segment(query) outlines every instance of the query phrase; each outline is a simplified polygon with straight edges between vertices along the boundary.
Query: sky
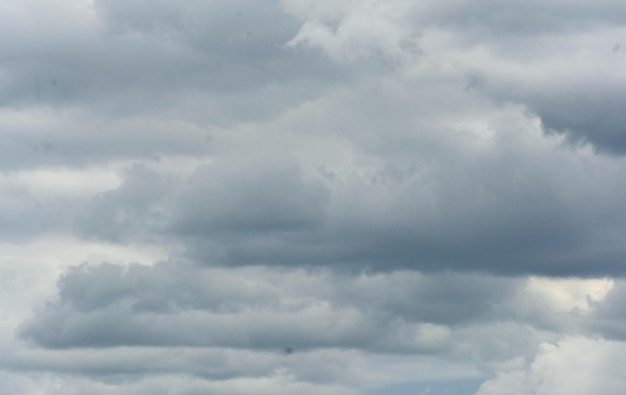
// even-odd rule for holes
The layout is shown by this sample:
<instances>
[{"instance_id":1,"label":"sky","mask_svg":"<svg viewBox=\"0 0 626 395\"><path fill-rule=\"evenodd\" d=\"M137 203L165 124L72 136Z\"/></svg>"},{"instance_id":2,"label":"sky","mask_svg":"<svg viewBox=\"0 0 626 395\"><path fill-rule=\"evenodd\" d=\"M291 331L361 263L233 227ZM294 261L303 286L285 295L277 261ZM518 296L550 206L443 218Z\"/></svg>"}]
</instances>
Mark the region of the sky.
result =
<instances>
[{"instance_id":1,"label":"sky","mask_svg":"<svg viewBox=\"0 0 626 395\"><path fill-rule=\"evenodd\" d=\"M0 390L6 394L183 395L410 395L622 395L626 390L626 172L626 2L615 0L228 0L22 0L0 2Z\"/></svg>"}]
</instances>

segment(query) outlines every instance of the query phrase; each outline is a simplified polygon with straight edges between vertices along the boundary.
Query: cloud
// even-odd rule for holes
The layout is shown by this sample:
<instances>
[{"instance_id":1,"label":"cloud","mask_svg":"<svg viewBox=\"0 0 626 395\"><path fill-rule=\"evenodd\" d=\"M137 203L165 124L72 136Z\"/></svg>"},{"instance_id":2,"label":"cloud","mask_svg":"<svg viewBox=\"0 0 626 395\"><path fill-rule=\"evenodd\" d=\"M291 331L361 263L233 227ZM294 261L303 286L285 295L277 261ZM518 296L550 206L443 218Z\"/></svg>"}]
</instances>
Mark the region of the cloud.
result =
<instances>
[{"instance_id":1,"label":"cloud","mask_svg":"<svg viewBox=\"0 0 626 395\"><path fill-rule=\"evenodd\" d=\"M420 393L445 389L481 393L623 393L620 352L624 337L623 288L626 184L623 170L624 4L611 0L572 4L565 1L496 2L491 0L407 1L255 1L209 2L125 1L28 0L0 6L0 35L12 38L0 50L0 224L0 386L13 393L94 393L98 394L207 393Z\"/></svg>"},{"instance_id":2,"label":"cloud","mask_svg":"<svg viewBox=\"0 0 626 395\"><path fill-rule=\"evenodd\" d=\"M323 220L325 207L328 203L328 188L320 180L308 179L296 161L268 160L248 158L244 161L218 161L213 164L199 167L188 181L188 187L183 190L174 213L173 226L176 231L184 234L203 235L205 228L208 232L229 233L262 233L275 231L279 232L314 227Z\"/></svg>"},{"instance_id":3,"label":"cloud","mask_svg":"<svg viewBox=\"0 0 626 395\"><path fill-rule=\"evenodd\" d=\"M260 268L241 269L235 272L224 269L200 269L196 267L162 263L152 266L131 265L126 268L109 264L74 267L59 280L59 300L49 304L20 331L23 337L52 348L142 346L191 346L278 350L289 347L300 351L321 348L352 348L396 353L433 352L446 347L451 334L446 324L475 318L488 313L480 309L491 309L492 298L502 298L508 291L502 287L487 293L480 287L466 289L459 295L452 296L442 292L460 279L450 276L426 278L417 283L414 274L409 282L396 275L338 279L323 273L312 275L302 271L275 272ZM462 315L456 311L455 302L458 298L475 299L473 311ZM412 297L429 301L408 306L405 301ZM399 289L397 293L390 295L382 291L391 285Z\"/></svg>"},{"instance_id":4,"label":"cloud","mask_svg":"<svg viewBox=\"0 0 626 395\"><path fill-rule=\"evenodd\" d=\"M29 122L22 111L13 111L5 135L21 143L8 147L4 166L83 165L135 159L139 169L158 159L184 155L208 162L191 177L151 175L149 179L130 175L122 186L80 205L75 217L77 235L120 241L129 239L179 243L190 258L206 264L240 265L251 264L287 265L298 264L391 270L410 267L419 270L476 270L489 272L592 276L620 274L624 252L619 239L624 219L617 213L623 189L618 161L594 156L585 147L565 148L559 138L541 135L547 124L546 117L526 99L558 70L537 59L538 73L522 74L523 67L503 67L520 60L493 43L470 59L475 47L460 49L462 43L456 35L436 50L437 31L424 24L420 44L424 56L404 60L393 72L363 74L326 90L315 99L287 106L279 100L280 114L250 125L239 121L216 127L178 110L153 119L138 107L127 107L134 115L93 121L94 108L59 116L56 111L37 109ZM161 41L171 36L175 44L200 51L193 46L194 26L182 22L195 17L187 6L160 5L148 11L103 2L92 17L104 24L97 34L129 41L138 33L142 39ZM416 32L407 21L420 14L407 3L398 8L378 4L319 7L286 3L269 13L288 11L295 27L307 19L340 24L351 18L381 18L388 26L402 26L394 42ZM320 56L303 49L280 49L269 57L292 56ZM483 75L468 92L465 76L477 69ZM527 104L527 108L490 102L496 99ZM179 93L187 99L197 93L186 84ZM521 86L518 96L506 94L506 87ZM126 85L142 95L146 89L133 83ZM597 70L597 61L586 64L580 70ZM238 19L236 8L219 11ZM440 66L452 61L452 76ZM286 28L283 43L297 32ZM279 40L270 29L263 40ZM268 26L265 20L255 20L261 30ZM567 106L566 114L584 113ZM259 91L252 87L243 90L255 96ZM529 31L517 39L536 38ZM220 23L211 28L227 32ZM550 101L545 108L558 109ZM579 180L580 171L589 176Z\"/></svg>"},{"instance_id":5,"label":"cloud","mask_svg":"<svg viewBox=\"0 0 626 395\"><path fill-rule=\"evenodd\" d=\"M624 57L616 50L625 30L617 18L626 12L621 4L609 0L601 7L591 3L574 8L564 2L504 4L485 2L457 2L456 7L444 7L433 16L446 27L445 33L425 31L422 43L425 52L430 52L452 64L460 71L466 67L469 85L500 103L508 101L524 105L529 111L538 116L546 133L564 135L571 144L590 144L600 152L616 155L624 154L624 131L618 109L623 101L624 73ZM549 15L561 15L557 20Z\"/></svg>"},{"instance_id":6,"label":"cloud","mask_svg":"<svg viewBox=\"0 0 626 395\"><path fill-rule=\"evenodd\" d=\"M571 337L554 344L544 344L539 348L536 358L524 369L504 372L493 380L488 381L482 385L476 395L483 395L496 394L504 392L523 395L532 393L537 395L550 394L571 394L582 395L599 393L612 394L621 394L626 387L626 383L617 372L624 368L623 350L624 344L578 337Z\"/></svg>"},{"instance_id":7,"label":"cloud","mask_svg":"<svg viewBox=\"0 0 626 395\"><path fill-rule=\"evenodd\" d=\"M391 5L379 2L347 2L341 5L324 2L317 3L284 1L286 9L305 20L296 35L287 42L288 46L303 46L321 49L332 58L340 62L364 62L380 66L394 66L414 57L420 53L415 46L416 40L407 24L409 23L405 18L405 13L411 9L410 3L401 1Z\"/></svg>"},{"instance_id":8,"label":"cloud","mask_svg":"<svg viewBox=\"0 0 626 395\"><path fill-rule=\"evenodd\" d=\"M623 193L619 160L595 156L586 149L566 150L558 139L545 138L536 122L514 107L500 114L487 102L478 107L487 117L477 125L470 121L456 125L437 117L414 119L402 111L404 119L388 124L384 133L368 120L369 112L346 112L343 108L371 106L374 99L340 95L338 100L307 106L251 135L243 145L219 132L214 139L227 148L227 153L216 151L211 161L196 168L192 175L170 176L151 170L141 177L130 174L123 185L92 200L79 226L85 234L109 239L165 239L179 241L189 258L208 265L316 265L363 269L474 270L500 273L523 273L590 276L620 274L623 251L619 238L624 220L618 209ZM326 115L324 134L307 137L308 128L315 129L318 125L306 123L321 109ZM361 132L338 137L345 116L364 126ZM402 93L380 91L381 101L402 100ZM404 124L424 128L424 134L407 134ZM440 124L444 131L428 133L433 123ZM292 131L292 125L306 125L303 131ZM318 160L318 152L324 152L325 160ZM462 104L473 96L463 97Z\"/></svg>"},{"instance_id":9,"label":"cloud","mask_svg":"<svg viewBox=\"0 0 626 395\"><path fill-rule=\"evenodd\" d=\"M74 372L105 383L125 377L139 386L145 378L183 373L206 381L272 376L279 369L298 383L321 383L376 388L405 376L391 366L411 371L429 366L457 366L443 380L475 380L497 372L495 378L482 386L483 392L525 375L520 360L542 360L535 351L552 349L547 344L568 345L562 336L593 336L603 304L612 304L610 281L506 278L454 273L425 274L409 271L358 275L327 270L280 269L263 267L229 268L209 268L174 262L161 262L151 266L99 264L70 267L58 281L58 294L19 327L19 336L31 345L28 349L6 349L4 364L35 372L52 370L64 374ZM418 386L437 376L431 372L419 379ZM593 350L599 342L582 338ZM541 364L538 373L549 368Z\"/></svg>"},{"instance_id":10,"label":"cloud","mask_svg":"<svg viewBox=\"0 0 626 395\"><path fill-rule=\"evenodd\" d=\"M105 383L94 382L70 376L64 376L52 378L38 375L15 377L8 377L2 381L6 384L5 388L18 395L27 394L37 391L43 390L51 394L81 394L86 392L99 395L107 395L123 393L130 395L169 394L174 389L180 394L189 395L206 392L223 395L236 395L249 394L252 387L256 394L326 394L353 395L357 393L352 389L343 386L323 385L313 385L305 383L296 382L290 377L284 377L279 373L270 378L242 378L218 381L211 381L177 375L165 375L147 378L139 382Z\"/></svg>"},{"instance_id":11,"label":"cloud","mask_svg":"<svg viewBox=\"0 0 626 395\"><path fill-rule=\"evenodd\" d=\"M30 107L34 105L58 107L86 107L99 114L132 115L140 114L188 112L190 106L211 115L213 122L247 118L241 105L260 116L243 92L268 91L277 99L282 95L288 100L305 98L317 89L306 80L316 81L318 85L325 79L338 75L338 70L322 59L286 50L283 46L298 28L298 22L286 16L276 2L260 5L248 1L230 2L227 7L197 2L173 5L161 2L150 5L138 3L131 5L114 1L82 2L63 1L58 7L51 7L44 2L33 0L8 7L3 16L3 30L14 38L11 45L4 49L4 56L11 60L2 64L7 86L0 99L4 106ZM200 98L205 101L201 107L195 102ZM276 105L263 108L278 111ZM45 35L45 40L37 40L38 35ZM150 100L144 95L151 90ZM48 10L40 13L35 10Z\"/></svg>"}]
</instances>

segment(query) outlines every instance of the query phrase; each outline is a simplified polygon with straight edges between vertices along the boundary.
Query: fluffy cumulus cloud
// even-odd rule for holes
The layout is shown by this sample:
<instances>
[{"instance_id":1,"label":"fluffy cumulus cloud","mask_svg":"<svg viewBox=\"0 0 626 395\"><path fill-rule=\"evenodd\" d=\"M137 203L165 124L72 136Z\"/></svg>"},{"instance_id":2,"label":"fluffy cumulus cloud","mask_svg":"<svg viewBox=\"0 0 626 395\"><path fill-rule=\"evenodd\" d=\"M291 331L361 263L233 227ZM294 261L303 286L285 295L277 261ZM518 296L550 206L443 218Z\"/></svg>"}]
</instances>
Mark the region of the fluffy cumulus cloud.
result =
<instances>
[{"instance_id":1,"label":"fluffy cumulus cloud","mask_svg":"<svg viewBox=\"0 0 626 395\"><path fill-rule=\"evenodd\" d=\"M27 0L0 4L0 36L12 38L0 47L0 392L11 394L404 394L620 394L625 392L626 292L626 213L626 132L623 108L626 103L626 6L617 1L419 1L328 0L212 1Z\"/></svg>"}]
</instances>

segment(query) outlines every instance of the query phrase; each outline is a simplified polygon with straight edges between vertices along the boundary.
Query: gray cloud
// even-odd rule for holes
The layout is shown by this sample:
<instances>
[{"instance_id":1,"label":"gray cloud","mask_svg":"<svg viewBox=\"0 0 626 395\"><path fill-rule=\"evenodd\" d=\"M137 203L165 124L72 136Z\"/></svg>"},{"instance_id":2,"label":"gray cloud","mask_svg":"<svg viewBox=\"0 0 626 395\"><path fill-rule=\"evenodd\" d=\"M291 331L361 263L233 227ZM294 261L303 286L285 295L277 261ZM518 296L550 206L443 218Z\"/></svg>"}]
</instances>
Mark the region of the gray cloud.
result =
<instances>
[{"instance_id":1,"label":"gray cloud","mask_svg":"<svg viewBox=\"0 0 626 395\"><path fill-rule=\"evenodd\" d=\"M624 218L615 212L623 195L619 170L610 159L595 159L583 169L577 156L553 144L535 151L529 138L512 137L474 155L459 153L450 162L442 152L458 149L444 140L434 145L442 154L411 157L400 151L398 160L377 163L383 153L375 153L373 169L362 175L337 172L330 175L318 170L311 172L305 160L282 159L272 160L242 152L242 159L232 160L217 157L213 163L199 167L190 178L183 180L168 179L149 171L145 177L129 176L119 189L101 195L86 207L86 215L79 222L81 231L110 240L164 238L181 242L189 258L208 265L317 265L356 269L389 270L404 268L433 271L449 270L591 276L622 273L621 257L625 254L617 235L622 233ZM421 138L385 150L404 150L410 144L419 151ZM587 177L574 181L579 170L587 172Z\"/></svg>"},{"instance_id":2,"label":"gray cloud","mask_svg":"<svg viewBox=\"0 0 626 395\"><path fill-rule=\"evenodd\" d=\"M4 240L17 241L29 238L33 235L43 235L60 231L71 229L71 219L67 218L69 213L72 211L70 205L65 201L58 199L43 201L37 199L30 195L27 191L21 190L13 190L0 199L0 220L3 224L0 230L0 237Z\"/></svg>"},{"instance_id":3,"label":"gray cloud","mask_svg":"<svg viewBox=\"0 0 626 395\"><path fill-rule=\"evenodd\" d=\"M625 136L620 108L624 105L624 57L619 51L624 29L621 19L626 10L620 2L608 1L601 6L596 3L586 2L575 7L565 2L525 2L521 3L469 2L460 1L432 7L434 14L427 12L423 17L426 23L442 24L454 38L446 43L447 49L432 48L433 53L439 52L459 65L469 66L469 85L479 90L499 103L508 101L523 104L531 112L540 118L547 134L563 134L574 145L589 144L602 153L623 155Z\"/></svg>"},{"instance_id":4,"label":"gray cloud","mask_svg":"<svg viewBox=\"0 0 626 395\"><path fill-rule=\"evenodd\" d=\"M12 38L0 49L0 291L0 386L10 393L154 394L175 390L185 394L334 394L424 392L470 381L480 395L505 391L557 393L556 380L571 376L572 366L589 372L568 393L623 393L617 353L624 339L623 284L626 230L623 119L625 5L613 0L596 2L398 1L281 1L185 2L26 0L1 8L0 36ZM573 357L594 356L588 363Z\"/></svg>"},{"instance_id":5,"label":"gray cloud","mask_svg":"<svg viewBox=\"0 0 626 395\"><path fill-rule=\"evenodd\" d=\"M576 146L590 144L601 153L620 155L624 154L624 132L620 109L626 100L623 94L624 79L620 76L609 75L603 80L596 80L594 69L598 65L584 64L582 60L580 66L573 64L579 70L569 71L563 74L571 74L564 78L556 76L539 76L533 81L532 77L522 81L517 85L501 81L478 81L473 86L492 96L498 101L505 100L522 103L540 118L545 132L549 134L563 134L569 142ZM622 59L612 62L611 68L621 67ZM546 85L554 85L549 90Z\"/></svg>"},{"instance_id":6,"label":"gray cloud","mask_svg":"<svg viewBox=\"0 0 626 395\"><path fill-rule=\"evenodd\" d=\"M175 232L203 236L204 231L230 234L280 232L314 227L322 221L329 198L329 189L319 180L307 180L296 161L271 161L267 162L250 160L250 162L235 161L203 166L197 169L188 181L187 188L183 188L173 216L173 227Z\"/></svg>"},{"instance_id":7,"label":"gray cloud","mask_svg":"<svg viewBox=\"0 0 626 395\"><path fill-rule=\"evenodd\" d=\"M446 275L433 278L422 278L416 274L335 279L323 273L311 276L302 271L274 272L259 268L244 269L234 272L223 269L200 269L196 267L161 263L151 267L132 264L126 268L109 264L75 267L59 281L59 300L51 303L21 330L22 336L50 348L141 346L186 346L225 347L281 350L287 346L300 351L316 348L335 347L403 353L430 352L445 349L450 335L446 324L488 316L500 299L506 299L512 288L494 280L475 278L480 283L493 283L499 286L491 291L480 285L451 294L443 291L453 288L460 278ZM460 315L454 304L460 299L474 300L472 308ZM409 306L404 301L412 298L425 300ZM385 290L390 287L397 289L392 295Z\"/></svg>"},{"instance_id":8,"label":"gray cloud","mask_svg":"<svg viewBox=\"0 0 626 395\"><path fill-rule=\"evenodd\" d=\"M9 355L6 360L32 370L78 371L90 377L127 377L182 372L210 379L264 375L283 365L299 379L314 382L345 381L343 374L336 377L322 367L336 360L339 365L362 357L373 358L377 355L419 358L435 358L460 362L472 360L485 372L516 358L533 358L540 343L557 341L562 334L594 334L595 309L583 315L577 306L598 307L597 287L581 293L575 282L552 294L558 280L551 286L526 279L452 273L427 274L409 271L354 275L328 271L255 267L239 268L202 268L184 263L164 262L150 266L132 264L125 266L106 264L73 266L59 281L58 299L51 301L20 327L20 338L46 348ZM64 364L53 362L63 355L67 358ZM367 374L359 369L356 365L354 375ZM284 354L286 346L295 351Z\"/></svg>"},{"instance_id":9,"label":"gray cloud","mask_svg":"<svg viewBox=\"0 0 626 395\"><path fill-rule=\"evenodd\" d=\"M175 119L153 119L143 118L117 119L113 120L96 116L92 119L90 112L63 114L47 109L31 109L23 111L5 110L0 125L0 135L8 142L0 147L1 158L0 165L5 171L13 171L46 167L72 167L100 165L122 160L152 160L160 155L183 155L193 157L199 157L207 154L209 148L207 139L211 134L207 128Z\"/></svg>"},{"instance_id":10,"label":"gray cloud","mask_svg":"<svg viewBox=\"0 0 626 395\"><path fill-rule=\"evenodd\" d=\"M299 22L284 14L277 2L260 5L250 1L230 2L227 7L197 2L173 5L160 2L149 5L138 3L131 6L117 2L95 2L94 7L66 4L66 9L44 6L59 19L46 19L33 15L32 23L48 34L44 43L35 40L31 32L17 26L10 20L22 11L18 8L6 14L5 28L14 38L12 45L5 48L4 56L13 61L3 63L5 73L11 76L10 83L1 99L4 104L23 107L34 104L58 106L79 105L100 106L99 113L107 108L119 114L134 114L168 109L181 100L192 91L201 92L205 99L210 98L204 110L224 99L210 94L214 92L237 96L237 92L256 90L268 85L338 75L330 63L285 49L283 45L297 30ZM33 1L23 6L26 12L43 5ZM159 92L148 101L144 99L147 91ZM240 107L236 117L246 117ZM246 98L242 97L232 105L245 102ZM296 83L289 96L298 91Z\"/></svg>"},{"instance_id":11,"label":"gray cloud","mask_svg":"<svg viewBox=\"0 0 626 395\"><path fill-rule=\"evenodd\" d=\"M504 39L515 40L521 36L555 32L579 32L604 26L622 25L622 18L626 13L626 7L619 1L609 0L598 2L585 1L575 5L565 1L552 1L548 3L539 1L515 2L504 3L491 0L471 1L459 0L443 3L431 1L418 9L424 13L416 13L415 17L428 24L439 24L451 29L465 30L470 29L471 33L481 32L486 37L491 37L497 40L504 34Z\"/></svg>"},{"instance_id":12,"label":"gray cloud","mask_svg":"<svg viewBox=\"0 0 626 395\"><path fill-rule=\"evenodd\" d=\"M104 239L117 241L127 239L131 237L139 239L143 238L150 239L152 232L157 232L163 220L159 201L168 193L173 184L157 173L140 164L137 164L127 169L125 181L116 189L104 192L92 198L89 202L78 209L75 225L77 233Z\"/></svg>"},{"instance_id":13,"label":"gray cloud","mask_svg":"<svg viewBox=\"0 0 626 395\"><path fill-rule=\"evenodd\" d=\"M294 104L311 98L327 89L329 85L346 79L347 73L322 57L303 51L289 49L283 46L297 30L298 21L284 14L278 2L261 6L249 2L229 3L228 7L195 4L179 5L155 4L149 7L124 5L113 2L97 2L94 7L67 2L56 8L34 0L11 8L3 15L3 35L12 36L12 42L2 49L3 88L0 98L3 119L0 123L0 132L6 141L0 149L2 168L13 169L19 166L92 164L118 159L151 158L156 155L205 155L207 145L201 143L216 127L272 117ZM32 16L24 25L16 24L23 13ZM38 6L47 12L33 12Z\"/></svg>"}]
</instances>

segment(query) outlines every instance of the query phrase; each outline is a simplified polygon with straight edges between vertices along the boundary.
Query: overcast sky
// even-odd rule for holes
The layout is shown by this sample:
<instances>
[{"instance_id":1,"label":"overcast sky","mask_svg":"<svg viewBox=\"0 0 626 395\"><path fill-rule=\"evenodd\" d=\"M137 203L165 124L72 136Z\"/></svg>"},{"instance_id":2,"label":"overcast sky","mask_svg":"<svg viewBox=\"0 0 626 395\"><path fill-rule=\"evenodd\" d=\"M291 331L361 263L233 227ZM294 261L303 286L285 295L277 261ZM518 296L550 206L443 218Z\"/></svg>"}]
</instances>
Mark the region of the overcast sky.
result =
<instances>
[{"instance_id":1,"label":"overcast sky","mask_svg":"<svg viewBox=\"0 0 626 395\"><path fill-rule=\"evenodd\" d=\"M0 2L0 393L20 395L271 395L598 395L626 394L626 3L622 0L184 0L6 0Z\"/></svg>"}]
</instances>

